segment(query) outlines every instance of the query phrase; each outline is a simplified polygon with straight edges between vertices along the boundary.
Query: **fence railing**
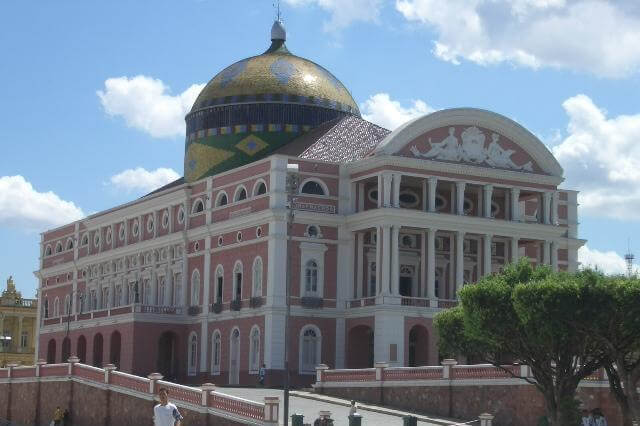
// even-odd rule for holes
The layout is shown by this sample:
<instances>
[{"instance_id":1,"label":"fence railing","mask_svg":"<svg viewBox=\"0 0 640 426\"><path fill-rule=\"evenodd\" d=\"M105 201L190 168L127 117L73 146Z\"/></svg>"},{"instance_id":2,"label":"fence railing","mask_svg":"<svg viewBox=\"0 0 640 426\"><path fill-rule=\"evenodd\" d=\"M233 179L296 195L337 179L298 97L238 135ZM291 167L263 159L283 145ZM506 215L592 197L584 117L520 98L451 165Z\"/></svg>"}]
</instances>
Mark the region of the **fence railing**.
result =
<instances>
[{"instance_id":1,"label":"fence railing","mask_svg":"<svg viewBox=\"0 0 640 426\"><path fill-rule=\"evenodd\" d=\"M98 383L116 392L123 392L119 389L125 389L130 395L132 391L142 394L156 394L159 388L164 387L169 389L172 400L181 403L197 406L203 406L252 423L274 425L278 423L278 413L279 397L265 397L264 402L256 402L228 395L215 391L215 385L206 384L199 388L162 381L163 376L155 372L146 378L116 371L115 365L109 364L103 368L99 368L79 363L77 358L71 357L69 363L49 364L41 360L35 366L21 367L11 363L7 368L0 368L0 379L11 381L15 379L22 381L38 381L40 377L59 378L63 380L77 380Z\"/></svg>"},{"instance_id":2,"label":"fence railing","mask_svg":"<svg viewBox=\"0 0 640 426\"><path fill-rule=\"evenodd\" d=\"M386 382L427 381L449 380L455 382L474 380L495 380L497 384L506 379L516 379L521 380L533 378L530 368L525 365L515 364L498 367L490 364L460 365L454 359L444 359L441 366L399 367L391 367L385 362L376 363L375 368L355 369L331 369L323 364L316 366L316 387L331 386L332 382L337 386L345 386L346 383L371 382L372 386L379 386L378 382ZM583 383L608 383L603 369L598 371L584 379Z\"/></svg>"}]
</instances>

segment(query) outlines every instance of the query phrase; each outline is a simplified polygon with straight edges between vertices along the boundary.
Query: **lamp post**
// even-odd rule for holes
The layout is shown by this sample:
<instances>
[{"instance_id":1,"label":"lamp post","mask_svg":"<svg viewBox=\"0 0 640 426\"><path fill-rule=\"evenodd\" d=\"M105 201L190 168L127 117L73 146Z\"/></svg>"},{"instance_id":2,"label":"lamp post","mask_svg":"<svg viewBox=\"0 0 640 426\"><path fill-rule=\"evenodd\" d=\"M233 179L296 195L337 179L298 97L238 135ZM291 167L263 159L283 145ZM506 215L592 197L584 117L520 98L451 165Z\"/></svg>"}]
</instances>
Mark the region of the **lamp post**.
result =
<instances>
[{"instance_id":1,"label":"lamp post","mask_svg":"<svg viewBox=\"0 0 640 426\"><path fill-rule=\"evenodd\" d=\"M290 352L289 347L290 333L289 326L291 310L290 298L291 292L291 251L292 231L294 215L294 204L295 200L294 196L297 192L299 181L298 168L298 164L287 164L287 170L286 183L288 216L287 214L287 245L286 268L286 278L285 301L286 306L284 338L284 366L285 370L284 385L284 425L288 426L289 422L289 399L290 377L289 358Z\"/></svg>"}]
</instances>

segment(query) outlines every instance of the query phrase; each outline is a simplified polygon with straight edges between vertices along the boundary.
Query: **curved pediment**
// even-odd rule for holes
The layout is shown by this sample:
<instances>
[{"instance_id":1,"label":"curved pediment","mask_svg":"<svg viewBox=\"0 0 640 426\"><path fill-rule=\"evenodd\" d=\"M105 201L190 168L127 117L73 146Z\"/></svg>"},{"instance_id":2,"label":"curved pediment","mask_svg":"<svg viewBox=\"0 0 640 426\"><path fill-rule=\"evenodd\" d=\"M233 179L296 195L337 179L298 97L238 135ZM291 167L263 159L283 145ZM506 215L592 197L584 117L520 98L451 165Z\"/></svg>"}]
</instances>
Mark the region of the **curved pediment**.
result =
<instances>
[{"instance_id":1,"label":"curved pediment","mask_svg":"<svg viewBox=\"0 0 640 426\"><path fill-rule=\"evenodd\" d=\"M549 175L562 177L563 169L547 148L538 138L514 121L495 113L478 109L463 108L439 111L408 122L387 136L375 150L374 154L385 154L445 162L463 163L483 167Z\"/></svg>"}]
</instances>

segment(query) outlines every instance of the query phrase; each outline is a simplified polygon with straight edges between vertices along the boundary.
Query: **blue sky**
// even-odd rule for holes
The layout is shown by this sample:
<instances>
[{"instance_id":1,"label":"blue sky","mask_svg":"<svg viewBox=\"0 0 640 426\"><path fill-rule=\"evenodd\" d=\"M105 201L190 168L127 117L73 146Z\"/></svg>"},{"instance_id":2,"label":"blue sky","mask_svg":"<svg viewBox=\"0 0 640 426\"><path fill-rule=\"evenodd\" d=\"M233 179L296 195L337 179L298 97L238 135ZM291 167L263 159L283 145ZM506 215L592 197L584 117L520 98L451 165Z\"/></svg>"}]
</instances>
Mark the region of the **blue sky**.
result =
<instances>
[{"instance_id":1,"label":"blue sky","mask_svg":"<svg viewBox=\"0 0 640 426\"><path fill-rule=\"evenodd\" d=\"M553 149L566 171L565 187L581 190L580 236L589 240L579 259L610 271L618 271L629 240L640 256L640 184L640 6L633 0L282 0L289 50L327 67L350 89L366 118L391 128L407 119L441 108L467 106L486 108L511 117L532 131ZM3 151L0 162L0 277L13 276L26 297L35 293L39 231L130 200L183 173L183 117L201 86L230 63L266 50L274 12L271 0L85 1L63 1L2 2L0 6L0 141Z\"/></svg>"}]
</instances>

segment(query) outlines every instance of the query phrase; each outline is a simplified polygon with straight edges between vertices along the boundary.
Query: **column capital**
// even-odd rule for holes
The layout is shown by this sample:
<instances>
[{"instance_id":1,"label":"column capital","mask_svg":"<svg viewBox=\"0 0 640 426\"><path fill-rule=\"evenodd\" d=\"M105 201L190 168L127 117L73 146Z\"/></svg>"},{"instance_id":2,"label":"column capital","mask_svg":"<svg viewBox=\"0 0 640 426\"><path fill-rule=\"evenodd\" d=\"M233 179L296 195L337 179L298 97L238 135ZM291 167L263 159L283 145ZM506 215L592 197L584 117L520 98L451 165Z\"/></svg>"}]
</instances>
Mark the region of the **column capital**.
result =
<instances>
[{"instance_id":1,"label":"column capital","mask_svg":"<svg viewBox=\"0 0 640 426\"><path fill-rule=\"evenodd\" d=\"M457 188L464 188L466 186L466 182L464 181L456 181L455 183Z\"/></svg>"},{"instance_id":2,"label":"column capital","mask_svg":"<svg viewBox=\"0 0 640 426\"><path fill-rule=\"evenodd\" d=\"M429 184L436 184L438 180L438 177L434 176L430 176L426 178Z\"/></svg>"},{"instance_id":3,"label":"column capital","mask_svg":"<svg viewBox=\"0 0 640 426\"><path fill-rule=\"evenodd\" d=\"M484 186L483 184L483 189L485 192L492 191L494 188L493 184L485 184Z\"/></svg>"},{"instance_id":4,"label":"column capital","mask_svg":"<svg viewBox=\"0 0 640 426\"><path fill-rule=\"evenodd\" d=\"M494 234L492 233L484 233L483 236L485 238L490 238L490 239L494 237Z\"/></svg>"},{"instance_id":5,"label":"column capital","mask_svg":"<svg viewBox=\"0 0 640 426\"><path fill-rule=\"evenodd\" d=\"M465 235L465 231L460 230L456 230L458 231L455 231L456 236L459 237L464 237Z\"/></svg>"}]
</instances>

